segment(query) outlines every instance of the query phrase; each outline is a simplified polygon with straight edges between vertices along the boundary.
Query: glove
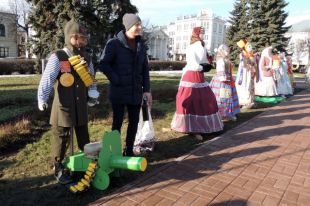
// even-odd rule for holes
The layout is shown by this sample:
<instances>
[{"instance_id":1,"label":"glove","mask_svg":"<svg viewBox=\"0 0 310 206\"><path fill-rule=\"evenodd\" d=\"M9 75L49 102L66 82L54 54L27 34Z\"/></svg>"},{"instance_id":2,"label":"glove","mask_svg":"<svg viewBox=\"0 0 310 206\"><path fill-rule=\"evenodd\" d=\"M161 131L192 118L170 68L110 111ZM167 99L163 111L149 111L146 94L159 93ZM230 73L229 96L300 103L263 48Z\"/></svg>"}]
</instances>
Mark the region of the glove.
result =
<instances>
[{"instance_id":1,"label":"glove","mask_svg":"<svg viewBox=\"0 0 310 206\"><path fill-rule=\"evenodd\" d=\"M212 69L212 65L207 63L203 63L205 64L200 64L203 68L202 72L208 72Z\"/></svg>"},{"instance_id":2,"label":"glove","mask_svg":"<svg viewBox=\"0 0 310 206\"><path fill-rule=\"evenodd\" d=\"M40 111L46 111L48 107L48 104L44 102L42 103L38 103L38 107Z\"/></svg>"},{"instance_id":3,"label":"glove","mask_svg":"<svg viewBox=\"0 0 310 206\"><path fill-rule=\"evenodd\" d=\"M89 99L87 104L91 107L97 105L95 104L99 104L98 98L99 96L99 92L95 89L89 89L88 91L88 95Z\"/></svg>"}]
</instances>

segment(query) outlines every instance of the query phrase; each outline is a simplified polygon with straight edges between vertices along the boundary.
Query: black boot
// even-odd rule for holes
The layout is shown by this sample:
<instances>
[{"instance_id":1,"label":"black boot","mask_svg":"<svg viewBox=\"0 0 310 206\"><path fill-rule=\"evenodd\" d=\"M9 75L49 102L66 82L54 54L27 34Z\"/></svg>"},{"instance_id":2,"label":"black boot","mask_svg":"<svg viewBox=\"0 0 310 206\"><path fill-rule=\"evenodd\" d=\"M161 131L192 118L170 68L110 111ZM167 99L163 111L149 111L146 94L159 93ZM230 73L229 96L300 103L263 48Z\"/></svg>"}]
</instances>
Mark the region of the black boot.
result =
<instances>
[{"instance_id":1,"label":"black boot","mask_svg":"<svg viewBox=\"0 0 310 206\"><path fill-rule=\"evenodd\" d=\"M57 162L54 165L55 172L54 175L56 179L59 182L57 183L63 184L67 184L72 182L72 178L71 178L69 170L64 168L64 167L61 163Z\"/></svg>"},{"instance_id":2,"label":"black boot","mask_svg":"<svg viewBox=\"0 0 310 206\"><path fill-rule=\"evenodd\" d=\"M133 148L129 149L131 148L126 147L123 151L123 156L134 156Z\"/></svg>"}]
</instances>

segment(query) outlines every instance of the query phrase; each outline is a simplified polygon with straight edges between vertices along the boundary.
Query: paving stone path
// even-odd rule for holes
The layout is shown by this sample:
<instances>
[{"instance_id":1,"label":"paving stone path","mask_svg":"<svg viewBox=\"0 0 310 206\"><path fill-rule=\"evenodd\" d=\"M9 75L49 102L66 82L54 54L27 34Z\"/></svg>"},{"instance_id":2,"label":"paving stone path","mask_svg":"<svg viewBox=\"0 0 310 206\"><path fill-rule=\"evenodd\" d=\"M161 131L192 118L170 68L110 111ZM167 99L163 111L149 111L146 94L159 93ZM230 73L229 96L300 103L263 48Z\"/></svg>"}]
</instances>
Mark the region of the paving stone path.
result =
<instances>
[{"instance_id":1,"label":"paving stone path","mask_svg":"<svg viewBox=\"0 0 310 206\"><path fill-rule=\"evenodd\" d=\"M189 154L179 158L172 162L120 189L115 193L97 200L89 205L113 205L117 206L144 205L148 206L188 205L210 205L214 206L225 205L250 206L259 205L274 206L272 205L291 206L297 205L304 206L310 206L310 90L304 90L280 104L227 132L219 137L207 142Z\"/></svg>"}]
</instances>

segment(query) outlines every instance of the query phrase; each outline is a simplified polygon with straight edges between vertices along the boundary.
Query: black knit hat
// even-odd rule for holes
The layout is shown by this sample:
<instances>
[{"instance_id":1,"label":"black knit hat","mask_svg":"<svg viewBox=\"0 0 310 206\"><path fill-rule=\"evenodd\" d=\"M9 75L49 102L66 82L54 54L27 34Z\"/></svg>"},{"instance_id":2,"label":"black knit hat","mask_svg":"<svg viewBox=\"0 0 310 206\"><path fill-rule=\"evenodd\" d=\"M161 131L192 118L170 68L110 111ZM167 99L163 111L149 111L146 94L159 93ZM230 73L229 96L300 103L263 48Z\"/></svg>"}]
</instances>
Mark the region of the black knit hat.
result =
<instances>
[{"instance_id":1,"label":"black knit hat","mask_svg":"<svg viewBox=\"0 0 310 206\"><path fill-rule=\"evenodd\" d=\"M141 22L141 19L139 18L140 17L132 13L127 13L123 16L122 21L123 19L123 24L125 27L126 31L128 31L131 27L135 25L136 23Z\"/></svg>"}]
</instances>

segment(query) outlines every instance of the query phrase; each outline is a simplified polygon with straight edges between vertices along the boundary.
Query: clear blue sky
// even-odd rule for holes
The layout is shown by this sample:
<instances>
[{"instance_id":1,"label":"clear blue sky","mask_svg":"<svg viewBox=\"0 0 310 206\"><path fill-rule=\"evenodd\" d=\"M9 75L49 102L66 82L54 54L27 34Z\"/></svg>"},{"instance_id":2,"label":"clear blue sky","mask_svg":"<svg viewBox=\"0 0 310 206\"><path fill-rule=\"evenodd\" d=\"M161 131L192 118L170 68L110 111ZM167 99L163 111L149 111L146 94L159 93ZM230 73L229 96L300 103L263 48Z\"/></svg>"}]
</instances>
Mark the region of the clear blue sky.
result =
<instances>
[{"instance_id":1,"label":"clear blue sky","mask_svg":"<svg viewBox=\"0 0 310 206\"><path fill-rule=\"evenodd\" d=\"M195 14L199 12L201 8L207 8L212 9L215 14L224 18L229 18L229 12L233 10L234 0L131 0L131 3L137 7L139 11L139 15L144 22L148 22L148 25L166 25L175 20L178 16L190 14ZM286 0L290 4L284 9L289 13L289 17L287 19L288 24L294 23L306 19L310 19L310 5L309 0Z\"/></svg>"}]
</instances>

